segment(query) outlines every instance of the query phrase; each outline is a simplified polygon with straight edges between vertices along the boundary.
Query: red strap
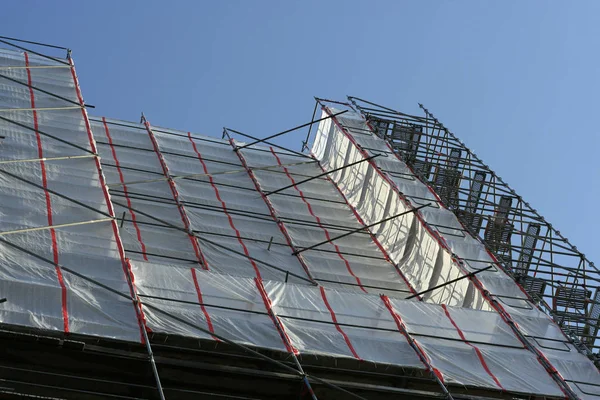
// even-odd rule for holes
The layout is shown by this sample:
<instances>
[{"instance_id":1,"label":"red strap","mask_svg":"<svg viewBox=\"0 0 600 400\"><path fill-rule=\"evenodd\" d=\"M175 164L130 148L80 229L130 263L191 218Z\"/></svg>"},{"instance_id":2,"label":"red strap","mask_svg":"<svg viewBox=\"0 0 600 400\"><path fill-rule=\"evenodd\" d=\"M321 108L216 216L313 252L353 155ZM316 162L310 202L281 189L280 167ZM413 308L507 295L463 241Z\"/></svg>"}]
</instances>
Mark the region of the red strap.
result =
<instances>
[{"instance_id":1,"label":"red strap","mask_svg":"<svg viewBox=\"0 0 600 400\"><path fill-rule=\"evenodd\" d=\"M287 334L283 325L280 320L274 313L272 309L272 304L260 278L255 278L255 283L262 298L269 315L279 333L282 340L288 352L298 355L299 351L293 346L291 340Z\"/></svg>"},{"instance_id":2,"label":"red strap","mask_svg":"<svg viewBox=\"0 0 600 400\"><path fill-rule=\"evenodd\" d=\"M349 338L346 334L338 324L337 319L334 312L329 303L326 296L324 287L320 285L320 292L323 300L326 306L330 313L333 322L334 322L335 326L338 331L343 337L348 347L355 358L362 361L362 360L358 355L355 350Z\"/></svg>"},{"instance_id":3,"label":"red strap","mask_svg":"<svg viewBox=\"0 0 600 400\"><path fill-rule=\"evenodd\" d=\"M139 300L134 283L133 274L130 263L126 257L116 221L114 210L106 184L103 172L100 164L99 157L95 157L94 160L98 175L99 183L102 190L109 214L113 219L111 223L115 240L121 261L124 274L131 277L131 284L129 287L132 298ZM85 125L88 137L90 148L93 153L97 155L97 150L90 123L87 115L78 80L75 71L72 59L69 59L71 73L76 92L81 108L81 112ZM136 309L136 314L140 330L140 341L145 344L144 330L150 330L145 324L145 319L140 302L140 307Z\"/></svg>"},{"instance_id":4,"label":"red strap","mask_svg":"<svg viewBox=\"0 0 600 400\"><path fill-rule=\"evenodd\" d=\"M146 120L145 125L146 129L149 136L155 152L159 160L164 176L168 179L168 183L174 200L177 206L183 225L188 232L191 232L191 226L183 205L179 199L180 197L176 186L174 182L170 177L169 169L161 153L157 142L151 129L150 125ZM197 239L191 233L187 233L195 253L197 259L204 269L208 270L208 264L199 246Z\"/></svg>"},{"instance_id":5,"label":"red strap","mask_svg":"<svg viewBox=\"0 0 600 400\"><path fill-rule=\"evenodd\" d=\"M209 331L213 334L215 333L211 318L208 312L205 307L202 294L197 277L195 268L191 268L192 277L197 294L198 300L207 323ZM216 336L212 336L215 340L220 341Z\"/></svg>"},{"instance_id":6,"label":"red strap","mask_svg":"<svg viewBox=\"0 0 600 400\"><path fill-rule=\"evenodd\" d=\"M61 295L63 326L65 334L69 332L69 322L67 304L67 291L62 271L59 265L59 261L58 244L55 229L50 228L51 242L54 263L58 281L61 288ZM31 72L29 66L29 60L28 53L24 52L31 104L33 110L34 130L35 130L38 152L38 158L42 159L44 157L43 153L41 136L38 130L39 126L34 93L32 86ZM44 160L40 160L41 173L42 177L42 184L44 188L48 223L49 226L53 226L52 207L50 194L47 189L47 177L45 164Z\"/></svg>"},{"instance_id":7,"label":"red strap","mask_svg":"<svg viewBox=\"0 0 600 400\"><path fill-rule=\"evenodd\" d=\"M227 217L229 222L230 227L234 230L239 243L242 246L244 254L247 256L251 264L254 269L257 278L262 279L259 268L254 260L250 258L249 252L243 240L239 231L236 227L231 216L228 212L226 204L221 197L218 189L214 182L213 178L208 171L208 169L194 141L193 140L190 132L188 132L188 137L198 158L202 165L205 174L207 174L211 185L215 193L216 198L221 204L224 213Z\"/></svg>"},{"instance_id":8,"label":"red strap","mask_svg":"<svg viewBox=\"0 0 600 400\"><path fill-rule=\"evenodd\" d=\"M493 379L496 384L501 390L505 391L505 390L495 375L492 373L484 359L483 355L478 347L468 342L463 333L450 315L449 311L444 303L441 305L444 310L445 314L451 322L456 329L459 335L465 344L469 345L475 350L481 364L484 369L489 376Z\"/></svg>"},{"instance_id":9,"label":"red strap","mask_svg":"<svg viewBox=\"0 0 600 400\"><path fill-rule=\"evenodd\" d=\"M323 226L319 217L315 215L310 204L304 196L303 192L297 187L295 181L289 172L287 168L282 165L281 161L272 147L270 147L271 152L275 157L279 165L282 166L286 174L291 181L295 190L298 192L302 200L306 205L309 212L315 219L320 228L324 231L327 240L332 240L328 230ZM344 257L336 243L330 242L330 243L334 248L338 256L344 263L348 271L352 277L354 277L357 283L362 290L366 293L368 293L366 289L362 285L360 278L355 275L352 269L348 260Z\"/></svg>"},{"instance_id":10,"label":"red strap","mask_svg":"<svg viewBox=\"0 0 600 400\"><path fill-rule=\"evenodd\" d=\"M417 353L421 361L424 365L428 371L432 371L438 378L442 384L445 384L444 376L439 370L432 365L432 363L427 354L417 341L418 340L414 339L409 335L405 325L402 320L401 316L395 311L387 295L381 295L381 299L382 299L386 307L392 316L395 322L398 329L406 338L410 342L414 343L417 349Z\"/></svg>"},{"instance_id":11,"label":"red strap","mask_svg":"<svg viewBox=\"0 0 600 400\"><path fill-rule=\"evenodd\" d=\"M128 192L128 190L120 165L108 126L108 125L104 116L102 119L105 130L106 135L111 149L112 154L124 193L132 220L137 235L137 239L141 246L142 252L143 257L145 261L149 261L146 253L146 247L143 241L140 229L137 223L137 218L135 213L132 209L132 204Z\"/></svg>"}]
</instances>

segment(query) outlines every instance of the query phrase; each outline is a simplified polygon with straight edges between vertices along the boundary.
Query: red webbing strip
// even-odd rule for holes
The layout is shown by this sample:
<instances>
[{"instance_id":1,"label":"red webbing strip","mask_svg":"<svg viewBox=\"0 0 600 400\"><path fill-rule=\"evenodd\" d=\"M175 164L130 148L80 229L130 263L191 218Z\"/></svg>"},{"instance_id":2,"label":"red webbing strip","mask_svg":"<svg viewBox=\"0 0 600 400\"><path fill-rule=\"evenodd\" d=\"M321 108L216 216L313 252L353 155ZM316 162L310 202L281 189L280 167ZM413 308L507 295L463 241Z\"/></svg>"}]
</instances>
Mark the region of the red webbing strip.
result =
<instances>
[{"instance_id":1,"label":"red webbing strip","mask_svg":"<svg viewBox=\"0 0 600 400\"><path fill-rule=\"evenodd\" d=\"M444 376L437 368L433 367L432 363L427 354L417 341L410 336L406 327L402 320L401 316L396 312L387 295L382 295L380 296L386 307L392 316L396 324L399 331L405 336L409 343L414 343L416 349L417 354L424 365L428 371L432 371L438 378L442 384L445 384Z\"/></svg>"},{"instance_id":2,"label":"red webbing strip","mask_svg":"<svg viewBox=\"0 0 600 400\"><path fill-rule=\"evenodd\" d=\"M303 192L296 186L296 183L289 171L285 166L283 166L281 161L277 154L271 146L270 148L271 152L275 157L279 165L282 166L286 174L291 181L294 186L294 188L299 194L302 200L305 204L309 212L315 219L320 228L324 231L327 240L332 240L328 230L324 227L319 217L314 213L310 204L304 196ZM362 285L360 278L355 275L347 259L344 257L336 243L329 242L334 248L338 256L344 263L347 269L350 274L356 281L359 286L363 292L368 293L366 289Z\"/></svg>"},{"instance_id":3,"label":"red webbing strip","mask_svg":"<svg viewBox=\"0 0 600 400\"><path fill-rule=\"evenodd\" d=\"M67 291L62 271L59 265L59 258L58 245L56 233L54 228L50 228L51 242L54 263L58 281L61 288L61 295L63 327L65 333L69 333L69 322L67 304ZM27 51L24 53L31 104L33 111L34 131L35 130L38 153L38 158L42 159L44 157L43 153L41 136L38 131L39 127L37 111L36 110L34 91L33 92L31 73L29 66L29 57ZM40 160L40 165L45 197L47 217L49 226L53 226L52 206L50 194L47 190L47 177L45 164L44 160Z\"/></svg>"},{"instance_id":4,"label":"red webbing strip","mask_svg":"<svg viewBox=\"0 0 600 400\"><path fill-rule=\"evenodd\" d=\"M204 304L202 293L198 282L197 275L195 268L191 268L191 272L198 299L202 311L205 317L208 327L209 331L213 334L215 333L211 318ZM221 341L216 336L212 336L217 341Z\"/></svg>"},{"instance_id":5,"label":"red webbing strip","mask_svg":"<svg viewBox=\"0 0 600 400\"><path fill-rule=\"evenodd\" d=\"M111 223L124 274L130 277L131 284L128 283L131 296L137 301L138 306L134 303L140 331L141 342L145 344L144 330L150 330L147 326L141 303L137 295L137 291L134 284L134 277L129 260L125 256L125 251L119 234L118 227L115 217L114 209L102 170L99 157L94 157L95 164L98 174L99 184L102 190L109 215L114 218ZM85 124L91 151L95 154L98 154L96 145L82 95L72 59L69 59L71 74L75 87L78 100L81 106L81 113Z\"/></svg>"},{"instance_id":6,"label":"red webbing strip","mask_svg":"<svg viewBox=\"0 0 600 400\"><path fill-rule=\"evenodd\" d=\"M102 119L105 130L106 136L111 149L112 155L114 161L119 175L120 181L122 186L129 210L128 210L132 218L132 222L137 234L137 239L141 246L142 254L145 261L149 261L146 252L146 247L143 241L140 229L137 223L137 218L135 213L132 209L132 204L128 192L128 190L120 165L108 126L108 125L104 116Z\"/></svg>"},{"instance_id":7,"label":"red webbing strip","mask_svg":"<svg viewBox=\"0 0 600 400\"><path fill-rule=\"evenodd\" d=\"M221 204L224 214L227 216L230 227L234 230L239 243L242 247L244 254L246 255L254 270L257 278L262 279L259 268L254 260L250 258L249 252L243 240L239 231L236 227L231 216L228 212L226 204L221 197L218 189L214 182L213 178L210 174L206 165L206 164L197 148L196 144L193 140L190 132L188 132L188 137L199 160L202 165L205 174L207 174L211 185L215 193L216 198Z\"/></svg>"},{"instance_id":8,"label":"red webbing strip","mask_svg":"<svg viewBox=\"0 0 600 400\"><path fill-rule=\"evenodd\" d=\"M262 282L259 278L255 278L255 283L263 300L265 306L271 319L279 333L280 336L288 352L297 355L300 353L292 344L291 340L287 334L283 325L280 320L275 314L272 309L272 304L270 299L264 287Z\"/></svg>"},{"instance_id":9,"label":"red webbing strip","mask_svg":"<svg viewBox=\"0 0 600 400\"><path fill-rule=\"evenodd\" d=\"M154 148L155 153L156 153L164 175L167 178L171 192L180 214L183 225L188 232L188 236L194 250L197 259L204 269L208 270L208 265L205 258L195 237L191 233L191 226L184 208L179 199L180 197L176 186L170 175L168 167L161 153L157 142L151 129L150 125L146 120L145 126Z\"/></svg>"},{"instance_id":10,"label":"red webbing strip","mask_svg":"<svg viewBox=\"0 0 600 400\"><path fill-rule=\"evenodd\" d=\"M332 321L333 321L335 326L338 331L343 337L349 349L355 358L362 361L362 359L358 355L355 350L349 338L346 334L341 328L338 324L337 319L334 312L329 303L326 296L324 287L320 285L320 291L323 301L330 313Z\"/></svg>"},{"instance_id":11,"label":"red webbing strip","mask_svg":"<svg viewBox=\"0 0 600 400\"><path fill-rule=\"evenodd\" d=\"M468 345L474 349L481 364L484 369L489 376L493 379L496 384L501 390L505 391L504 387L501 384L495 375L492 373L484 359L483 355L478 347L472 344L467 340L462 331L458 326L451 316L445 304L441 305L444 310L445 314L457 331L460 337L464 343Z\"/></svg>"},{"instance_id":12,"label":"red webbing strip","mask_svg":"<svg viewBox=\"0 0 600 400\"><path fill-rule=\"evenodd\" d=\"M291 249L295 252L298 251L294 245L285 225L277 216L277 214L271 202L264 193L258 180L253 172L248 165L241 151L235 151L243 166L253 182L258 193L260 194L267 206L273 219L277 224ZM311 274L308 266L302 255L303 254L295 254L310 280L314 280ZM231 146L235 149L235 143L233 139L230 139Z\"/></svg>"}]
</instances>

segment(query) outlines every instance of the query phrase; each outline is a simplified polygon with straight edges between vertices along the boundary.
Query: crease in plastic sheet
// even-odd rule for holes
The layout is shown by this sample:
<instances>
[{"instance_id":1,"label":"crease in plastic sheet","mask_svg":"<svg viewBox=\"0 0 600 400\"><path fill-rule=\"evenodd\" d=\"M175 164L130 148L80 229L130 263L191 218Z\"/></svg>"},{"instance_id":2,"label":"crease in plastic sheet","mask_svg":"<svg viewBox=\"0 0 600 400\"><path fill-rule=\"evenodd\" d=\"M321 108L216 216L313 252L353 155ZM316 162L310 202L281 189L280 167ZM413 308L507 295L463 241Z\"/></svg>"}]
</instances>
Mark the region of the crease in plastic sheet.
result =
<instances>
[{"instance_id":1,"label":"crease in plastic sheet","mask_svg":"<svg viewBox=\"0 0 600 400\"><path fill-rule=\"evenodd\" d=\"M146 307L146 316L153 331L208 339L212 338L208 331L245 345L286 351L284 343L268 314L261 296L253 279L222 274L196 269L196 282L190 268L150 263L137 262L134 267L138 288L144 303L156 306L181 319L188 321L190 325L184 324L170 317ZM204 305L202 309L199 300L199 291ZM194 328L199 325L204 331Z\"/></svg>"},{"instance_id":2,"label":"crease in plastic sheet","mask_svg":"<svg viewBox=\"0 0 600 400\"><path fill-rule=\"evenodd\" d=\"M495 262L485 250L483 244L466 232L456 217L451 211L439 206L436 196L431 192L427 186L417 179L405 163L396 158L384 140L370 133L367 125L361 119L340 117L341 124L349 126L348 132L358 144L364 148L369 155L381 154L385 156L374 159L375 164L390 177L403 195L414 205L418 205L433 202L434 207L428 207L418 212L429 227L440 237L453 253L465 260L466 268L472 271L483 268ZM523 299L527 298L521 289L503 272L494 269L477 274L477 279L484 284L487 290L494 294ZM335 138L332 142L339 141L350 142L345 135L340 132L338 128L334 126ZM342 158L340 157L329 157L329 161ZM332 151L335 155L335 147Z\"/></svg>"},{"instance_id":3,"label":"crease in plastic sheet","mask_svg":"<svg viewBox=\"0 0 600 400\"><path fill-rule=\"evenodd\" d=\"M58 263L101 283L128 294L128 286L110 221L92 222L108 218L108 211L94 158L89 157L66 160L48 160L44 161L45 179L40 161L3 164L0 169L23 179L16 179L0 172L0 221L4 231L43 227L49 225L49 211L52 224L86 224L3 235L3 240L21 247L50 261L46 262L25 253L6 243L0 244L0 291L8 300L0 311L0 320L5 324L60 331L134 341L140 341L140 331L132 302L107 291L94 284L53 266L55 256ZM2 116L21 125L4 121L0 122L0 135L4 136L0 157L4 160L16 160L90 155L82 150L58 141L40 133L38 139L35 130L56 136L85 149L91 149L81 109L70 103L32 89L37 112L27 111L4 112ZM29 70L22 68L2 72L19 81L59 95L79 103L70 68L33 68ZM0 83L0 108L32 108L31 93L28 87L3 79ZM17 52L0 51L0 65L25 66L25 54ZM84 203L91 208L86 208L56 194L46 194L39 186L44 186L69 198ZM29 53L29 65L37 66L53 64ZM45 111L46 107L71 109Z\"/></svg>"}]
</instances>

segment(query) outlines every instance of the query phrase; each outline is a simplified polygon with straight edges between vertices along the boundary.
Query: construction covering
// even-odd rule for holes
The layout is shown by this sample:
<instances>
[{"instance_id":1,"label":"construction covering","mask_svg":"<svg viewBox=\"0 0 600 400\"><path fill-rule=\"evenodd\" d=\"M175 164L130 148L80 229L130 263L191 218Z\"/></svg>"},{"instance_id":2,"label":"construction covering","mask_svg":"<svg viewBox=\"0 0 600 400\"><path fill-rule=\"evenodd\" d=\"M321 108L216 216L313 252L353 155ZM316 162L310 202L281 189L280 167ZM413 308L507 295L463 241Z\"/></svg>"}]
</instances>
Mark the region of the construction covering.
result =
<instances>
[{"instance_id":1,"label":"construction covering","mask_svg":"<svg viewBox=\"0 0 600 400\"><path fill-rule=\"evenodd\" d=\"M444 205L433 189L419 179L412 169L395 154L386 141L374 134L372 127L358 114L350 112L321 122L312 151L325 167L334 170L340 165L352 164L362 159L370 162L355 165L330 175L343 192L348 193L349 202L368 224L385 218L398 212L425 205L428 206L415 212L415 218L406 224L410 227L409 236L404 243L391 236L396 234L382 225L373 228L373 232L390 252L411 285L419 291L437 286L442 276L443 281L477 272L477 275L447 285L422 297L422 301L443 304L455 304L467 308L497 311L499 324L509 327L526 347L534 353L550 373L556 370L558 379L568 383L569 388L582 398L597 398L600 394L600 375L589 359L578 351L555 323L532 303L524 290L501 269L495 258L478 239L472 235ZM427 243L431 252L429 258L421 258L421 267L415 267L414 259L415 243ZM469 329L482 325L480 317L465 320ZM323 107L323 116L332 116L340 111L333 108ZM382 207L373 207L372 198L376 198ZM489 265L494 268L484 270Z\"/></svg>"},{"instance_id":2,"label":"construction covering","mask_svg":"<svg viewBox=\"0 0 600 400\"><path fill-rule=\"evenodd\" d=\"M223 140L141 124L103 119L91 119L103 164L115 166L105 171L117 213L133 214L121 230L126 252L131 255L136 287L144 303L169 311L169 316L146 309L146 321L151 331L217 340L211 333L248 345L301 354L354 358L358 360L436 371L444 383L561 397L562 392L531 352L527 351L496 313L475 311L400 300L412 294L400 270L390 261L387 251L367 232L342 238L296 255L291 253L364 226L364 222L326 175L294 187L294 183L323 173L317 160L271 147L253 146L238 149L246 144L232 140ZM468 320L478 321L475 313L491 323L485 327L469 326ZM501 355L508 353L518 366L503 364ZM177 253L166 251L164 247L183 250ZM287 190L276 193L271 192L291 185ZM205 328L202 333L191 325ZM436 322L424 324L423 319Z\"/></svg>"},{"instance_id":3,"label":"construction covering","mask_svg":"<svg viewBox=\"0 0 600 400\"><path fill-rule=\"evenodd\" d=\"M228 340L259 350L274 350L298 359L309 356L412 369L430 376L447 392L458 386L562 399L573 392L581 398L598 398L599 371L564 336L557 326L531 303L519 286L498 267L443 286L447 282L496 263L478 240L468 235L431 189L422 183L358 115L330 118L320 123L311 156L283 149L152 126L145 116L140 124L87 115L72 61L56 63L27 53L2 51L0 78L0 187L2 232L0 238L0 292L8 301L0 306L0 316L3 326L85 335L135 343L146 343L148 332L216 342ZM403 215L372 227L367 226L399 214ZM325 109L323 118L337 111Z\"/></svg>"},{"instance_id":4,"label":"construction covering","mask_svg":"<svg viewBox=\"0 0 600 400\"><path fill-rule=\"evenodd\" d=\"M0 186L2 235L0 239L0 294L8 300L0 309L3 324L29 326L38 328L140 341L140 330L133 303L73 274L63 270L63 266L116 290L128 293L129 287L124 271L127 266L107 190L101 172L99 160L94 154L96 149L72 65L52 61L32 54L0 50L0 65L11 67L0 70L0 136L4 137L0 143Z\"/></svg>"}]
</instances>

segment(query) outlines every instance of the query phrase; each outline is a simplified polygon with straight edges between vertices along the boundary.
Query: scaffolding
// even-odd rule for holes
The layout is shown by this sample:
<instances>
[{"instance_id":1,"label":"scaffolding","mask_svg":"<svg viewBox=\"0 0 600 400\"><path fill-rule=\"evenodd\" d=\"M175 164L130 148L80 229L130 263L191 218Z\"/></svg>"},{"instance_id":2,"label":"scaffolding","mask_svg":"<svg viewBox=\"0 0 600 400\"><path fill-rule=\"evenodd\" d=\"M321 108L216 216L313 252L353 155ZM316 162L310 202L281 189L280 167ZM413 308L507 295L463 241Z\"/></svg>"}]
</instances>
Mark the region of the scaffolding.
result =
<instances>
[{"instance_id":1,"label":"scaffolding","mask_svg":"<svg viewBox=\"0 0 600 400\"><path fill-rule=\"evenodd\" d=\"M416 174L435 189L446 206L458 216L468 230L481 238L489 250L493 252L504 268L526 289L528 293L582 349L597 350L600 346L597 342L600 319L599 287L600 279L599 271L591 261L506 183L472 151L441 123L422 104L423 116L413 116L355 97L349 97L349 101L363 114L380 136L388 141L396 153L411 166Z\"/></svg>"},{"instance_id":2,"label":"scaffolding","mask_svg":"<svg viewBox=\"0 0 600 400\"><path fill-rule=\"evenodd\" d=\"M538 315L509 315L475 283L498 271L490 261L467 271L458 255L449 253L424 217L439 211L438 200L450 208L459 207L461 154L452 153L446 172L434 168L437 197L429 197L412 207L395 187L384 197L374 192L375 175L387 153L349 144L340 164L333 166L334 152L329 159L306 153L313 125L325 141L343 138L344 124L358 122L349 103L344 111L329 110L322 99L323 117L262 138L224 127L222 139L154 126L144 114L138 123L88 116L69 49L0 37L0 42L19 51L0 51L0 170L3 224L0 234L3 305L0 336L10 341L0 362L4 396L35 396L49 398L237 398L384 399L392 395L409 399L523 399L594 398L600 386L597 370L564 339L537 334L527 321L552 331L554 325ZM514 236L510 205L503 203L484 226L491 251L501 254ZM275 144L270 140L308 127L301 153ZM412 154L420 148L412 143L428 130L395 130L402 150ZM25 44L67 52L66 59L30 50ZM573 292L565 293L557 307L579 307ZM554 347L565 346L568 363L558 364ZM414 278L430 267L436 278L421 282ZM534 265L534 249L520 257L521 265ZM531 228L527 248L536 249L538 232ZM563 370L578 367L578 380ZM446 235L457 227L435 226ZM472 197L470 209L476 210L481 201ZM370 212L355 202L357 193ZM361 184L354 192L346 181Z\"/></svg>"}]
</instances>

